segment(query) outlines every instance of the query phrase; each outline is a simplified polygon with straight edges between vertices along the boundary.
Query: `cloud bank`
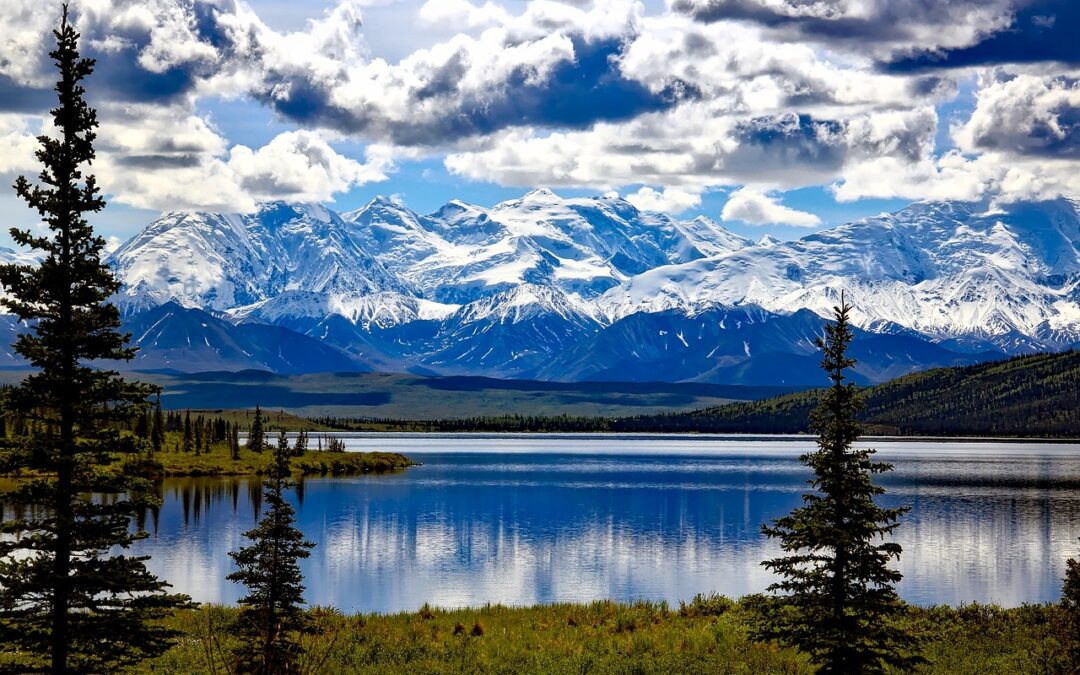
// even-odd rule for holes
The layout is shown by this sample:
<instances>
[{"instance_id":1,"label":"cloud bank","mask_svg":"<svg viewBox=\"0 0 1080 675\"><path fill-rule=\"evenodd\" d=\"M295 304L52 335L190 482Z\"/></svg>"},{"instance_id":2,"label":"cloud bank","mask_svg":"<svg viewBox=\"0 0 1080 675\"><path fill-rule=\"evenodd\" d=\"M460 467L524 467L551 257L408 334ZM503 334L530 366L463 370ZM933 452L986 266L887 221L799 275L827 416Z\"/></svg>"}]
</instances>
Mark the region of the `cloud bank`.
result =
<instances>
[{"instance_id":1,"label":"cloud bank","mask_svg":"<svg viewBox=\"0 0 1080 675\"><path fill-rule=\"evenodd\" d=\"M887 197L1015 200L1077 193L1080 152L1080 40L1080 7L1062 0L672 0L663 11L634 0L415 1L410 4L417 26L454 27L459 31L392 62L373 52L364 36L372 31L398 31L411 40L410 27L366 24L362 0L340 0L321 16L290 32L272 28L261 18L258 0L74 0L73 7L86 52L99 62L91 90L102 115L100 178L115 200L145 208L251 208L261 198L328 199L368 183L386 180L403 161L437 158L457 177L507 186L545 185L623 192L641 208L675 213L699 207L706 191L734 189L724 215L748 223L817 224L812 216L781 205L783 190L825 185L838 202ZM32 0L7 0L0 30L0 137L11 149L0 162L0 174L23 170L50 100L49 30L56 19ZM200 109L200 103L238 100L270 110L286 130L257 148L234 143ZM963 82L976 82L969 106L944 123L940 111L957 101Z\"/></svg>"}]
</instances>

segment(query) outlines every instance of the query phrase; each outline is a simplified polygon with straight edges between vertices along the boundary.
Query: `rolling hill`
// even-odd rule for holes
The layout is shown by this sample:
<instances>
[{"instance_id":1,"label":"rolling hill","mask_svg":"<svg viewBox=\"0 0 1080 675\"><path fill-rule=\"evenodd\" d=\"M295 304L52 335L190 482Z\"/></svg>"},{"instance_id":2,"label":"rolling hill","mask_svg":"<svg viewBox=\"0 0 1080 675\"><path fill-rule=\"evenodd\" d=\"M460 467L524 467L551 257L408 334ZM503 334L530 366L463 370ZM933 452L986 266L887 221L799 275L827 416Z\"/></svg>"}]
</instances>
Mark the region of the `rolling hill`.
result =
<instances>
[{"instance_id":1,"label":"rolling hill","mask_svg":"<svg viewBox=\"0 0 1080 675\"><path fill-rule=\"evenodd\" d=\"M893 435L1007 436L1080 436L1080 352L1069 352L1023 356L971 366L943 368L905 376L864 390L865 408L859 416L867 433ZM625 431L684 431L726 433L807 433L810 410L817 404L822 390L816 389L758 401L734 403L686 413L641 416L613 421L611 429Z\"/></svg>"}]
</instances>

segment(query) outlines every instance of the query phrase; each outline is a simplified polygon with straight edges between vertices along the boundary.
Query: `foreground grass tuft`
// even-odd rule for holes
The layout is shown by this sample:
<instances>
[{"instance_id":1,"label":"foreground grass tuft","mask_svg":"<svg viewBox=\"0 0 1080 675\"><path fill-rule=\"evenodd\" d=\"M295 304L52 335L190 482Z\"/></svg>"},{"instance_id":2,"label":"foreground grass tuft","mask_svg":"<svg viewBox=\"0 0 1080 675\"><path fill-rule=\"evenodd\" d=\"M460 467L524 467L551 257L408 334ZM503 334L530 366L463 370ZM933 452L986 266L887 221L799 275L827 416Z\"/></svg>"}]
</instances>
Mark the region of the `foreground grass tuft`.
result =
<instances>
[{"instance_id":1,"label":"foreground grass tuft","mask_svg":"<svg viewBox=\"0 0 1080 675\"><path fill-rule=\"evenodd\" d=\"M307 650L302 672L383 674L400 673L784 673L795 675L814 672L804 656L792 650L752 643L747 638L751 616L748 604L716 596L701 596L673 611L663 602L564 604L517 608L494 605L475 609L443 610L425 606L418 611L391 615L343 615L331 609L313 608L316 633L302 638ZM1064 672L1062 647L1057 636L1061 611L1055 606L1029 606L1009 610L983 604L958 607L909 608L902 621L924 640L924 653L930 663L920 673ZM235 646L228 627L238 612L232 608L205 606L176 615L169 623L186 635L180 644L164 656L144 665L140 672L169 673L224 673L224 656Z\"/></svg>"}]
</instances>

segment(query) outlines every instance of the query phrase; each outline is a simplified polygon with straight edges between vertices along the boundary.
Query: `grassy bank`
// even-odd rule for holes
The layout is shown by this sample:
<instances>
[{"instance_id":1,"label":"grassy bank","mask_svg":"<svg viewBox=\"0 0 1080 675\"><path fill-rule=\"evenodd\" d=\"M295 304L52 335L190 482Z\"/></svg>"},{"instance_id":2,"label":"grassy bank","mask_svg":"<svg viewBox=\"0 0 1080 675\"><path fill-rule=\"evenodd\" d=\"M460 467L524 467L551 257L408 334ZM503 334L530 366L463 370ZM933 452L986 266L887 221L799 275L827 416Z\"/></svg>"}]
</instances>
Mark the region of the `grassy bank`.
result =
<instances>
[{"instance_id":1,"label":"grassy bank","mask_svg":"<svg viewBox=\"0 0 1080 675\"><path fill-rule=\"evenodd\" d=\"M228 442L213 443L208 452L204 447L199 453L182 451L180 433L166 433L163 449L152 458L123 456L116 457L113 470L148 478L259 475L264 473L272 460L272 451L268 448L260 453L252 452L242 445L238 459L233 459ZM357 452L337 452L319 451L319 437L317 432L311 435L309 449L303 456L291 458L294 473L307 476L316 475L344 476L399 471L416 464L403 454L377 451ZM9 478L32 475L25 473L0 473L0 477ZM276 433L268 436L268 443L276 443Z\"/></svg>"},{"instance_id":2,"label":"grassy bank","mask_svg":"<svg viewBox=\"0 0 1080 675\"><path fill-rule=\"evenodd\" d=\"M658 603L621 604L605 602L513 608L498 606L450 611L424 609L413 613L345 616L330 610L313 610L318 633L306 637L305 672L332 673L780 673L813 673L804 656L793 651L747 641L750 612L740 603L715 597L701 598L677 609ZM1057 606L1032 606L1009 610L975 604L959 608L910 608L904 620L925 641L926 673L1017 673L1066 672L1063 649L1056 638L1060 616ZM236 609L205 605L202 609L180 613L169 622L185 634L180 644L162 657L145 665L140 673L224 673L221 658L234 644L227 626L238 615Z\"/></svg>"},{"instance_id":3,"label":"grassy bank","mask_svg":"<svg viewBox=\"0 0 1080 675\"><path fill-rule=\"evenodd\" d=\"M263 474L273 459L269 449L261 453L255 453L241 447L239 459L233 460L227 443L215 443L209 452L204 451L200 453L177 451L172 443L167 442L165 451L157 454L152 461L143 459L130 461L123 466L126 471L152 478L190 476L237 476ZM384 473L401 470L415 464L402 454L373 451L369 452L321 452L309 449L302 457L294 457L291 462L294 472L301 475L356 475L370 473Z\"/></svg>"}]
</instances>

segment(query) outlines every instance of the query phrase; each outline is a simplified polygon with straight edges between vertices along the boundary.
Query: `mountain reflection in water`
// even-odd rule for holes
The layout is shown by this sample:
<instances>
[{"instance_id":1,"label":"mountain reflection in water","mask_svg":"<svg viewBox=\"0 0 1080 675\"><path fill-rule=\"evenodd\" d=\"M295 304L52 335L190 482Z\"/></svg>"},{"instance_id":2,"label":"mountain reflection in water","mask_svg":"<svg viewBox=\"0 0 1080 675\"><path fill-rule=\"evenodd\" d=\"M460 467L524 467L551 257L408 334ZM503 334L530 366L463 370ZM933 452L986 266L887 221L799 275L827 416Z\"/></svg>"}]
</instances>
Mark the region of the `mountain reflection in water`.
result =
<instances>
[{"instance_id":1,"label":"mountain reflection in water","mask_svg":"<svg viewBox=\"0 0 1080 675\"><path fill-rule=\"evenodd\" d=\"M349 443L406 453L424 465L390 476L306 479L291 494L302 530L318 545L304 565L308 602L352 610L389 612L415 609L426 602L446 606L649 598L673 602L710 590L733 596L762 591L772 578L759 562L778 553L775 543L760 536L760 525L798 505L808 475L796 457L811 446L809 440L516 437L354 437ZM982 601L1011 605L1056 600L1066 557L1077 554L1080 525L1080 445L913 443L876 443L897 469L884 480L889 490L885 503L912 506L897 535L903 546L901 595L909 601L924 604ZM152 555L151 568L198 601L234 602L243 590L224 580L232 565L226 552L240 548L262 505L257 478L188 478L163 481L164 505L146 521L153 536L137 544L134 552Z\"/></svg>"}]
</instances>

